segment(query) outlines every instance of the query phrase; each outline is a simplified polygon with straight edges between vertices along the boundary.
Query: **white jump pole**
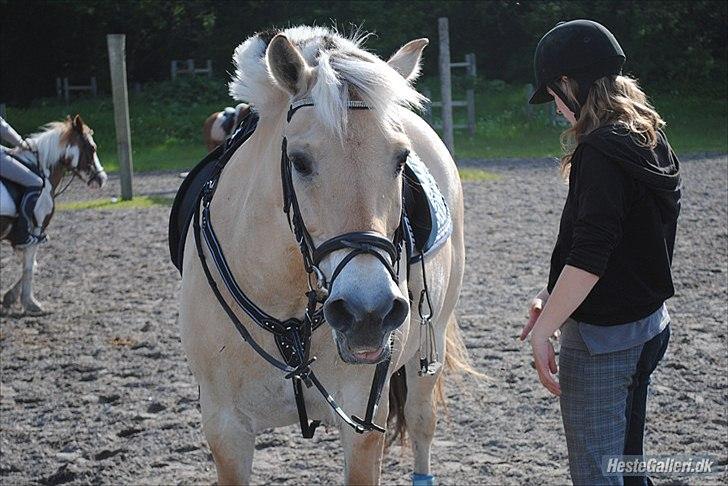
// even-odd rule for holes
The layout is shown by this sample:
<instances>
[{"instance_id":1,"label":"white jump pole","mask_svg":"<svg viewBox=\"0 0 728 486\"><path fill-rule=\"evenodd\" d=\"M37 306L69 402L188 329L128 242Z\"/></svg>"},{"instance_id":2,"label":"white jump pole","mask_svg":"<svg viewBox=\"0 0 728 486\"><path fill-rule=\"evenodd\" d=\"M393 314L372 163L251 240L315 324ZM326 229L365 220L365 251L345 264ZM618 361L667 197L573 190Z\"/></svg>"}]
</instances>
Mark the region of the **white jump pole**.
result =
<instances>
[{"instance_id":1,"label":"white jump pole","mask_svg":"<svg viewBox=\"0 0 728 486\"><path fill-rule=\"evenodd\" d=\"M125 34L108 34L107 38L114 110L118 157L120 166L121 196L123 200L131 200L133 196L132 182L133 178L132 148L131 143L126 70L125 59Z\"/></svg>"}]
</instances>

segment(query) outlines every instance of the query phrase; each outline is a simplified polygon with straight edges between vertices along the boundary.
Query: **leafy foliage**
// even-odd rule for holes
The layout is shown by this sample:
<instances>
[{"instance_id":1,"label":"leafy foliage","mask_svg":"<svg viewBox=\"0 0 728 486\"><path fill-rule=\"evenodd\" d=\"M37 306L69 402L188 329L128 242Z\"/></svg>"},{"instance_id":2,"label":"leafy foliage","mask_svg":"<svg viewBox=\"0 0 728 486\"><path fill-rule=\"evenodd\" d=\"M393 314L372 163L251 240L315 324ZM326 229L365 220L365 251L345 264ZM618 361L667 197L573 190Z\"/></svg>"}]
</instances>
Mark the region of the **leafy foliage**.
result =
<instances>
[{"instance_id":1,"label":"leafy foliage","mask_svg":"<svg viewBox=\"0 0 728 486\"><path fill-rule=\"evenodd\" d=\"M189 169L206 154L201 132L205 117L231 104L223 79L195 78L146 84L141 93L129 93L134 171ZM549 118L546 105L532 107L530 117L526 109L526 95L523 84L509 84L499 80L486 80L478 78L476 95L477 129L475 137L469 137L466 130L455 130L456 158L542 157L559 155L559 134L563 127L554 125ZM725 115L728 108L725 98L719 99L701 93L683 92L676 93L649 91L656 107L667 122L667 132L673 147L680 154L703 152L728 152L728 120ZM93 129L101 160L107 170L117 171L115 132L113 122L113 107L110 97L96 98L76 98L68 105L53 98L37 100L26 107L8 106L8 117L21 135L27 135L48 121L61 119L67 115L79 113ZM436 78L426 77L417 84L421 89L430 88L434 101L440 98ZM455 108L455 124L465 123L465 110ZM463 92L455 88L453 95L455 99L463 99ZM438 121L440 109L434 109L434 120Z\"/></svg>"},{"instance_id":2,"label":"leafy foliage","mask_svg":"<svg viewBox=\"0 0 728 486\"><path fill-rule=\"evenodd\" d=\"M368 39L368 47L386 57L411 38L428 37L433 42L425 56L425 75L437 73L437 17L449 17L452 59L459 60L466 52L476 53L479 73L483 78L525 83L532 79L531 60L535 44L543 34L561 20L586 17L603 23L615 33L628 55L627 71L639 76L647 86L697 85L725 96L727 2L718 0L652 0L637 2L630 0L575 0L405 1L255 0L216 2L205 0L54 0L0 0L0 63L3 67L0 88L4 101L21 102L53 94L55 77L68 76L72 82L86 81L96 75L102 89L108 90L108 61L105 34L126 33L129 82L146 82L168 79L171 59L211 59L219 77L231 69L232 49L255 31L304 23L335 24L345 32L357 25L379 34Z\"/></svg>"}]
</instances>

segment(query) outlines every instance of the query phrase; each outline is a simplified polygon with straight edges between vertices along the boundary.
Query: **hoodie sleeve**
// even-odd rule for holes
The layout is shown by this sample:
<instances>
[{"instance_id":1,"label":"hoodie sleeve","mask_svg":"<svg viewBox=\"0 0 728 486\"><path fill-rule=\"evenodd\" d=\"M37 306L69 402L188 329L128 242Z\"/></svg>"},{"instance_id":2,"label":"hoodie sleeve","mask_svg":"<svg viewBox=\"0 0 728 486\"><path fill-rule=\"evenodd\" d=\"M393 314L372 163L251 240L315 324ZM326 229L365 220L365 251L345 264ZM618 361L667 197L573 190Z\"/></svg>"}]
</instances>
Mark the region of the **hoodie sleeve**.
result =
<instances>
[{"instance_id":1,"label":"hoodie sleeve","mask_svg":"<svg viewBox=\"0 0 728 486\"><path fill-rule=\"evenodd\" d=\"M565 263L601 277L605 272L610 255L622 238L622 227L632 182L618 162L609 160L605 155L588 145L583 145L579 159L572 167L573 188L576 207L573 231L572 245Z\"/></svg>"},{"instance_id":2,"label":"hoodie sleeve","mask_svg":"<svg viewBox=\"0 0 728 486\"><path fill-rule=\"evenodd\" d=\"M11 144L13 146L19 146L23 140L21 136L14 130L12 126L8 123L0 116L0 138L4 141Z\"/></svg>"}]
</instances>

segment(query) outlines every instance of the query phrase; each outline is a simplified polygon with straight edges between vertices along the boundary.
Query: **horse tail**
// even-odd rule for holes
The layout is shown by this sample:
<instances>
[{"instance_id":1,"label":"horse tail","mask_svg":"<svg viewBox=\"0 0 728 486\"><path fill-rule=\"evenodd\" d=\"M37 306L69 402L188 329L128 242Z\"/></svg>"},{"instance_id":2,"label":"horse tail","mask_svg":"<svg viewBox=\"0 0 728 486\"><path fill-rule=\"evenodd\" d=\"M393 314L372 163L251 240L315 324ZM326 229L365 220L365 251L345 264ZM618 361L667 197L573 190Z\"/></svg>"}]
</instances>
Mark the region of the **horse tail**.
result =
<instances>
[{"instance_id":1,"label":"horse tail","mask_svg":"<svg viewBox=\"0 0 728 486\"><path fill-rule=\"evenodd\" d=\"M406 435L406 430L405 407L407 395L407 382L405 368L403 365L390 377L389 400L389 414L387 420L387 428L389 436L387 441L389 445L397 441L404 442Z\"/></svg>"},{"instance_id":2,"label":"horse tail","mask_svg":"<svg viewBox=\"0 0 728 486\"><path fill-rule=\"evenodd\" d=\"M445 342L445 357L444 368L448 373L461 374L466 374L481 378L486 376L474 368L470 359L469 354L461 334L459 325L454 314L450 318L446 329ZM443 386L440 382L439 386ZM440 391L441 396L443 391Z\"/></svg>"},{"instance_id":3,"label":"horse tail","mask_svg":"<svg viewBox=\"0 0 728 486\"><path fill-rule=\"evenodd\" d=\"M437 377L433 391L435 409L446 408L446 402L444 390L444 378L445 374L461 375L466 374L481 378L486 376L477 371L473 366L463 339L457 320L453 314L447 324L445 336L444 366L442 371ZM391 444L398 440L404 442L406 435L405 407L407 395L407 384L405 367L403 366L392 375L390 380L389 397L389 415L387 421L389 436L388 443Z\"/></svg>"}]
</instances>

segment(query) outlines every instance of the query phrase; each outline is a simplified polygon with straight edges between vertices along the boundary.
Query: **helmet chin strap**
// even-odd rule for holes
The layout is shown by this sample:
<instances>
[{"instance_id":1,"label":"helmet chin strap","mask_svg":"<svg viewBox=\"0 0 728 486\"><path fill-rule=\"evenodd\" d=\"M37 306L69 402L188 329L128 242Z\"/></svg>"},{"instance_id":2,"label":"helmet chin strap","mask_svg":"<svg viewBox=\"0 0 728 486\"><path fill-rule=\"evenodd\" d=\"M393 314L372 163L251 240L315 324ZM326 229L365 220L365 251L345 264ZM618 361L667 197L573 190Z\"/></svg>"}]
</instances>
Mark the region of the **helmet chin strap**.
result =
<instances>
[{"instance_id":1,"label":"helmet chin strap","mask_svg":"<svg viewBox=\"0 0 728 486\"><path fill-rule=\"evenodd\" d=\"M567 96L561 88L560 84L556 79L547 85L553 91L555 95L559 97L569 110L573 112L575 119L578 120L580 115L581 106L580 102L573 101L571 97Z\"/></svg>"}]
</instances>

